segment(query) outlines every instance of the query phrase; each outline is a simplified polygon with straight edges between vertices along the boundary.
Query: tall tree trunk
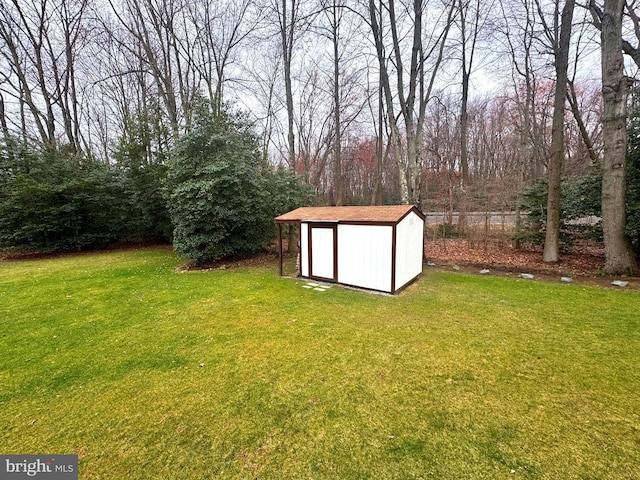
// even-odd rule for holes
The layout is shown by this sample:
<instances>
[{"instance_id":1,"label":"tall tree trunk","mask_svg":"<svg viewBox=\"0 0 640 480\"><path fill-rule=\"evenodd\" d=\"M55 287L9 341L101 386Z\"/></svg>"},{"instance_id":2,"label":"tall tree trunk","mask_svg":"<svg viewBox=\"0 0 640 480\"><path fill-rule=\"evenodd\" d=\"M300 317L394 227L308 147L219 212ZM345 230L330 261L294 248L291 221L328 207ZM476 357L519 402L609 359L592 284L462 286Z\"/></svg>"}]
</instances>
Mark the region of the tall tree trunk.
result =
<instances>
[{"instance_id":1,"label":"tall tree trunk","mask_svg":"<svg viewBox=\"0 0 640 480\"><path fill-rule=\"evenodd\" d=\"M378 131L376 143L376 172L374 190L372 197L372 205L382 205L383 201L383 188L382 183L384 159L383 134L383 103L382 80L382 71L379 74L378 99Z\"/></svg>"},{"instance_id":2,"label":"tall tree trunk","mask_svg":"<svg viewBox=\"0 0 640 480\"><path fill-rule=\"evenodd\" d=\"M288 144L289 148L288 155L288 161L291 171L296 172L296 167L295 162L296 158L295 147L295 139L293 125L293 99L291 83L290 68L290 63L285 61L285 73L286 95L286 99L288 115ZM287 253L297 253L297 243L294 226L290 224L289 231L287 249ZM308 184L308 169L305 168L305 177Z\"/></svg>"},{"instance_id":3,"label":"tall tree trunk","mask_svg":"<svg viewBox=\"0 0 640 480\"><path fill-rule=\"evenodd\" d=\"M602 19L601 40L602 70L602 90L604 103L603 124L603 132L604 152L602 162L602 215L605 249L605 273L612 275L638 275L638 266L629 241L625 234L626 218L625 205L627 132L626 125L626 102L629 88L628 79L624 76L622 46L622 14L625 0L605 0Z\"/></svg>"},{"instance_id":4,"label":"tall tree trunk","mask_svg":"<svg viewBox=\"0 0 640 480\"><path fill-rule=\"evenodd\" d=\"M462 175L462 183L458 222L459 231L464 231L466 227L466 215L469 192L465 189L470 186L471 180L469 172L469 133L468 104L470 80L470 76L473 70L473 64L477 39L479 31L480 9L480 0L476 1L473 8L470 1L458 0L458 6L461 41L462 92L460 115L460 160ZM469 13L473 14L470 33L467 28L467 20Z\"/></svg>"},{"instance_id":5,"label":"tall tree trunk","mask_svg":"<svg viewBox=\"0 0 640 480\"><path fill-rule=\"evenodd\" d=\"M532 102L532 94L530 81L528 79L528 60L525 67L527 79L525 83L525 103L522 109L522 123L520 135L520 140L518 148L518 177L517 192L515 210L516 213L515 220L516 237L514 243L514 248L518 251L521 247L521 241L519 237L521 230L521 205L523 198L522 192L524 185L525 174L529 169L531 160L528 158L530 154L531 112L530 106Z\"/></svg>"},{"instance_id":6,"label":"tall tree trunk","mask_svg":"<svg viewBox=\"0 0 640 480\"><path fill-rule=\"evenodd\" d=\"M460 159L462 174L463 186L469 185L470 181L468 155L468 144L469 140L468 127L468 102L470 81L470 77L473 70L473 64L480 25L480 1L477 0L472 8L471 1L458 0L458 6L461 41L462 93L460 115ZM468 30L467 18L469 13L473 14L470 33Z\"/></svg>"},{"instance_id":7,"label":"tall tree trunk","mask_svg":"<svg viewBox=\"0 0 640 480\"><path fill-rule=\"evenodd\" d=\"M287 0L282 0L281 4L280 21L280 30L281 42L283 53L283 62L287 116L288 161L291 169L295 172L295 160L296 156L295 147L294 118L294 107L291 68L295 27L296 0L292 0L291 9L291 18L288 18L287 13L288 4Z\"/></svg>"},{"instance_id":8,"label":"tall tree trunk","mask_svg":"<svg viewBox=\"0 0 640 480\"><path fill-rule=\"evenodd\" d=\"M554 44L556 79L552 126L551 157L548 164L548 187L547 210L545 241L543 256L543 262L555 262L559 261L560 239L560 197L562 166L565 148L564 143L564 130L565 106L567 94L568 68L568 59L573 15L575 0L566 0L561 17L560 34L559 41Z\"/></svg>"},{"instance_id":9,"label":"tall tree trunk","mask_svg":"<svg viewBox=\"0 0 640 480\"><path fill-rule=\"evenodd\" d=\"M292 172L296 172L296 159L294 121L294 106L292 78L291 71L295 37L297 32L296 27L298 19L298 11L299 5L298 0L275 0L274 5L274 10L277 16L280 40L282 50L283 70L285 86L285 93L287 117L287 136L288 150L287 161ZM297 240L295 229L290 226L289 231L287 253L297 253ZM305 168L305 176L308 180L309 171Z\"/></svg>"},{"instance_id":10,"label":"tall tree trunk","mask_svg":"<svg viewBox=\"0 0 640 480\"><path fill-rule=\"evenodd\" d=\"M335 203L338 206L343 205L343 185L342 170L341 147L342 138L341 137L341 116L340 112L341 108L340 95L340 82L339 62L340 58L339 53L338 37L340 24L340 14L337 12L339 7L334 0L332 4L332 16L331 20L333 51L334 59L333 57L334 74L333 78L334 114L335 132L333 157L334 167Z\"/></svg>"},{"instance_id":11,"label":"tall tree trunk","mask_svg":"<svg viewBox=\"0 0 640 480\"><path fill-rule=\"evenodd\" d=\"M2 130L8 157L11 161L15 160L14 143L10 133L6 119L4 99L0 91L0 126Z\"/></svg>"}]
</instances>

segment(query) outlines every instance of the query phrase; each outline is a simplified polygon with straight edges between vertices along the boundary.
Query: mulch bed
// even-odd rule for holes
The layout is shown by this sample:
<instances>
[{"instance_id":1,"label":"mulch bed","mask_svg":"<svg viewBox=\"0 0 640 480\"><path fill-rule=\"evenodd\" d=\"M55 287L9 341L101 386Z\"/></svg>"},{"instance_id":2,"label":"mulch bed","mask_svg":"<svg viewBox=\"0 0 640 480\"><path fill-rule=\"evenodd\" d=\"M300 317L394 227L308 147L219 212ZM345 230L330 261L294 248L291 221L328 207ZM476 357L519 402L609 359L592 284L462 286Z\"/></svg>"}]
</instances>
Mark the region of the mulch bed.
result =
<instances>
[{"instance_id":1,"label":"mulch bed","mask_svg":"<svg viewBox=\"0 0 640 480\"><path fill-rule=\"evenodd\" d=\"M640 289L640 278L614 277L606 276L602 273L605 262L603 247L593 243L585 242L574 245L570 253L562 253L559 263L546 263L542 261L542 249L532 248L515 250L509 242L491 239L475 242L462 239L441 239L425 241L425 254L428 260L436 264L436 268L447 270L459 270L475 273L482 269L489 269L491 274L510 276L517 276L523 273L533 274L537 278L558 282L561 276L570 277L577 283L595 284L609 287L614 279L623 279L629 282L628 288Z\"/></svg>"}]
</instances>

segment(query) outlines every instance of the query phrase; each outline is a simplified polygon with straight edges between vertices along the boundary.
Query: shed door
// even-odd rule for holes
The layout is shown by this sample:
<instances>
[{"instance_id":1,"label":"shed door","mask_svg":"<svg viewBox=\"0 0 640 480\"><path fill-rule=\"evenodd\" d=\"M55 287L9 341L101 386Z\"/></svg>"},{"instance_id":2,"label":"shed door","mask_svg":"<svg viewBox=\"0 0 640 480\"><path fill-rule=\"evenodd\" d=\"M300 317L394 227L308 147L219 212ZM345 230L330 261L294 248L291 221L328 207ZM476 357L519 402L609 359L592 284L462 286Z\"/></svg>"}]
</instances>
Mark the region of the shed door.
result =
<instances>
[{"instance_id":1,"label":"shed door","mask_svg":"<svg viewBox=\"0 0 640 480\"><path fill-rule=\"evenodd\" d=\"M336 281L337 260L336 251L337 234L336 225L314 225L310 224L310 237L309 245L310 253L309 257L310 267L310 277Z\"/></svg>"}]
</instances>

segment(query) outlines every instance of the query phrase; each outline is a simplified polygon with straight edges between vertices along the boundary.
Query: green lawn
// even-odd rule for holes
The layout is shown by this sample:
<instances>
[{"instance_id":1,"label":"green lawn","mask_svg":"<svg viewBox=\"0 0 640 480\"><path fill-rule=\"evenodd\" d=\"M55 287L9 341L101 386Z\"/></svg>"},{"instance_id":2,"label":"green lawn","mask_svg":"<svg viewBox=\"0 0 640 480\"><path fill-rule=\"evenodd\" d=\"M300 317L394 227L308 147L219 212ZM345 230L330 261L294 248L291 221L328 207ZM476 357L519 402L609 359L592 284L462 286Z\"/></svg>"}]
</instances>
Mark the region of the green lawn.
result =
<instances>
[{"instance_id":1,"label":"green lawn","mask_svg":"<svg viewBox=\"0 0 640 480\"><path fill-rule=\"evenodd\" d=\"M277 265L208 272L174 273L181 260L168 250L142 250L0 264L0 453L79 453L81 479L640 479L640 296L638 292L431 271L397 297L376 295L334 287L325 293L302 289L302 282L277 277Z\"/></svg>"}]
</instances>

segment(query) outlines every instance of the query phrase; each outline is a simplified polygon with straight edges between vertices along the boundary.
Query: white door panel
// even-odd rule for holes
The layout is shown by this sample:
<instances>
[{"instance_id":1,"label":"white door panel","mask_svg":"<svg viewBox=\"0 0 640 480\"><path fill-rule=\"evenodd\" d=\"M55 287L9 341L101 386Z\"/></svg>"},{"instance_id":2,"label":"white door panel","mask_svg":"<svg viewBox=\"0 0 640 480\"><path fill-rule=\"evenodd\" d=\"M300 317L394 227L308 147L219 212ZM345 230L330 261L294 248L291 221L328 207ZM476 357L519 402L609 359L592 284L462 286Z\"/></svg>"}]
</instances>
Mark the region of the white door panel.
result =
<instances>
[{"instance_id":1,"label":"white door panel","mask_svg":"<svg viewBox=\"0 0 640 480\"><path fill-rule=\"evenodd\" d=\"M311 276L335 280L334 263L335 250L334 239L334 227L311 227Z\"/></svg>"}]
</instances>

